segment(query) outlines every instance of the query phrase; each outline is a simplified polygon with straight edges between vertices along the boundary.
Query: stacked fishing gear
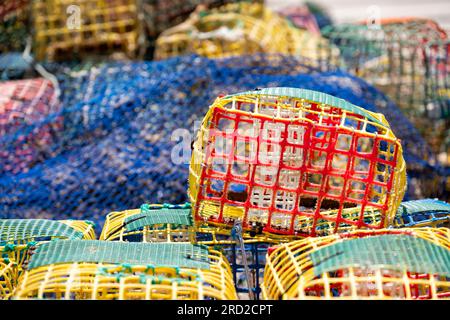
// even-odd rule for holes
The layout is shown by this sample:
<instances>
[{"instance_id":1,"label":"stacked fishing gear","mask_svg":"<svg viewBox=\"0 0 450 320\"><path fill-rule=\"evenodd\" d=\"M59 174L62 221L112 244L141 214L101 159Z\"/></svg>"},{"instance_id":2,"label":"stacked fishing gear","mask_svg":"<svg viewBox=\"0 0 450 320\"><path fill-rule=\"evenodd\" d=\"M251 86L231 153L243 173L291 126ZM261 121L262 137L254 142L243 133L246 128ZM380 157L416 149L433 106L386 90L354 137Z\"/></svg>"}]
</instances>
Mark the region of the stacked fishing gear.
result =
<instances>
[{"instance_id":1,"label":"stacked fishing gear","mask_svg":"<svg viewBox=\"0 0 450 320\"><path fill-rule=\"evenodd\" d=\"M450 173L448 167L448 101L449 48L446 31L430 19L414 18L382 19L379 25L360 22L335 25L325 9L312 3L271 10L260 1L54 0L6 0L0 6L0 299L135 300L332 299L450 299Z\"/></svg>"}]
</instances>

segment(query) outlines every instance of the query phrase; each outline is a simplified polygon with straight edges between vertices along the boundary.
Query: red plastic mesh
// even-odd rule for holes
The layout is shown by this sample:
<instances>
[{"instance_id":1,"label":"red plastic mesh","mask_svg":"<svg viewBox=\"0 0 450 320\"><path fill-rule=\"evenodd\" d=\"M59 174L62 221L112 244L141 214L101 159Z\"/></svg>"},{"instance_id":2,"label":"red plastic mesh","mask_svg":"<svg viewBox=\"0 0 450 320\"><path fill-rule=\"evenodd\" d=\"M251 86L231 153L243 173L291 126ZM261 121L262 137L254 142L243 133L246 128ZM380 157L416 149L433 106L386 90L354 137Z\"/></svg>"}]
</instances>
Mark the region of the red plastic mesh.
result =
<instances>
[{"instance_id":1,"label":"red plastic mesh","mask_svg":"<svg viewBox=\"0 0 450 320\"><path fill-rule=\"evenodd\" d=\"M334 233L342 226L352 226L376 229L384 227L386 211L393 182L394 171L398 155L397 145L384 137L359 132L340 126L342 119L338 117L323 117L321 121L318 114L306 113L305 118L313 121L298 119L272 119L256 114L250 117L240 112L215 108L209 127L209 137L204 163L209 164L201 173L197 202L210 201L221 204L218 216L209 217L210 222L221 224L232 223L223 216L224 205L244 207L243 228L252 228L252 216L257 214L266 216L263 231L278 234L309 236L316 236L318 229L318 224L324 221L331 221L334 225ZM375 221L364 221L364 209L369 206L380 210L380 217ZM307 217L312 220L312 229L304 230L296 226L296 220L300 217ZM343 209L360 206L357 218L347 219L342 216ZM361 116L347 113L347 121L354 121L353 128L362 129L363 121L350 120L348 115L363 120ZM243 131L250 126L257 130L262 128L261 134L247 134ZM342 109L330 107L329 114L342 114ZM321 111L316 104L311 104L311 110ZM196 220L203 220L196 207ZM330 209L338 209L338 214L329 214ZM273 222L280 218L284 221L281 225ZM225 148L220 147L217 141L224 142ZM237 110L241 109L242 103L237 102Z\"/></svg>"}]
</instances>

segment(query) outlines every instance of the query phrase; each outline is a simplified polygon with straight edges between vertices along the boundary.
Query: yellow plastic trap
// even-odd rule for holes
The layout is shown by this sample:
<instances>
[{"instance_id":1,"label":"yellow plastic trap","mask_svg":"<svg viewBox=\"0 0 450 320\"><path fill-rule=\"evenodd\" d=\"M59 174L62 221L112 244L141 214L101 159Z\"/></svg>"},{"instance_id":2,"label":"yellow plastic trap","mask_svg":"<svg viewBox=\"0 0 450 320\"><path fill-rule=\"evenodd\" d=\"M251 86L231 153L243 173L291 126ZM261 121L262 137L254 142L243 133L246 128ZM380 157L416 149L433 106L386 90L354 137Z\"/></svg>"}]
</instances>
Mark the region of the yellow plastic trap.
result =
<instances>
[{"instance_id":1,"label":"yellow plastic trap","mask_svg":"<svg viewBox=\"0 0 450 320\"><path fill-rule=\"evenodd\" d=\"M155 59L164 59L170 57L187 54L197 54L211 58L218 58L259 53L278 53L292 55L311 59L310 63L314 64L316 60L327 57L332 53L333 61L339 54L337 48L332 48L326 39L303 30L297 29L289 25L288 21L260 4L239 3L241 4L230 4L220 8L193 14L183 23L163 32L157 40L155 52Z\"/></svg>"},{"instance_id":2,"label":"yellow plastic trap","mask_svg":"<svg viewBox=\"0 0 450 320\"><path fill-rule=\"evenodd\" d=\"M132 300L172 299L177 300L226 299L237 299L229 264L220 252L203 248L201 256L182 256L188 249L177 249L177 246L193 245L187 244L161 244L93 241L85 244L79 251L76 247L80 244L73 243L69 255L58 249L49 260L39 258L39 249L31 259L30 266L22 278L15 295L14 299L47 299ZM193 266L183 267L168 263L140 263L149 256L156 261L163 255L174 261L192 259ZM115 263L109 263L101 260L100 254L93 258L95 251L108 252L107 257ZM135 250L139 250L139 255L130 260ZM202 266L196 267L196 260L201 260ZM83 256L90 261L82 262ZM58 245L68 245L62 242ZM86 249L89 253L85 255Z\"/></svg>"},{"instance_id":3,"label":"yellow plastic trap","mask_svg":"<svg viewBox=\"0 0 450 320\"><path fill-rule=\"evenodd\" d=\"M37 0L32 3L34 38L34 47L35 55L38 60L71 60L88 56L110 54L116 52L122 53L131 58L135 56L138 44L138 38L140 26L137 14L137 3L132 0L112 0L108 1L96 0Z\"/></svg>"},{"instance_id":4,"label":"yellow plastic trap","mask_svg":"<svg viewBox=\"0 0 450 320\"><path fill-rule=\"evenodd\" d=\"M195 242L195 233L190 212L190 204L181 205L145 204L138 209L134 209L118 212L113 212L107 215L100 239L109 241L116 240L121 241L144 242Z\"/></svg>"},{"instance_id":5,"label":"yellow plastic trap","mask_svg":"<svg viewBox=\"0 0 450 320\"><path fill-rule=\"evenodd\" d=\"M189 203L179 205L163 204L144 204L138 209L127 210L118 212L112 212L108 214L99 240L114 241L145 242L151 243L154 242L185 242L209 245L219 245L236 244L236 241L230 238L228 229L213 228L205 224L201 224L195 225L192 219L192 209ZM256 236L244 238L244 243L256 243L266 241L265 237Z\"/></svg>"},{"instance_id":6,"label":"yellow plastic trap","mask_svg":"<svg viewBox=\"0 0 450 320\"><path fill-rule=\"evenodd\" d=\"M401 144L392 131L383 115L370 112L329 95L317 92L292 88L266 88L217 98L206 115L194 143L190 167L189 194L196 223L228 228L239 218L245 231L265 234L269 238L282 238L324 235L358 229L381 229L391 224L406 188L406 176Z\"/></svg>"},{"instance_id":7,"label":"yellow plastic trap","mask_svg":"<svg viewBox=\"0 0 450 320\"><path fill-rule=\"evenodd\" d=\"M22 274L30 253L33 251L38 243L56 239L95 239L94 227L92 223L87 221L78 221L72 220L58 221L39 219L0 219L0 299L5 299L9 298L14 287Z\"/></svg>"},{"instance_id":8,"label":"yellow plastic trap","mask_svg":"<svg viewBox=\"0 0 450 320\"><path fill-rule=\"evenodd\" d=\"M368 230L317 238L308 238L275 247L267 256L262 290L264 299L438 299L450 297L450 279L448 259L450 258L450 230L445 228L407 228L403 229Z\"/></svg>"}]
</instances>

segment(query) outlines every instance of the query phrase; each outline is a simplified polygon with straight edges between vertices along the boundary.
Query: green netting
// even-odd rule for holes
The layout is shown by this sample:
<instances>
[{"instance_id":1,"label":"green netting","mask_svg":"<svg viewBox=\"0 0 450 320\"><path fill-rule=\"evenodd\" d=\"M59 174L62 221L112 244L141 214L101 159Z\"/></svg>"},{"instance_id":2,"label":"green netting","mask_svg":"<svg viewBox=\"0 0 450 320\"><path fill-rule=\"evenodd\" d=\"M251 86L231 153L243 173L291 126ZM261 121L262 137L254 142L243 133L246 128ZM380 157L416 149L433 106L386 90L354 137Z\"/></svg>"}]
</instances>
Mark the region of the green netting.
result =
<instances>
[{"instance_id":1,"label":"green netting","mask_svg":"<svg viewBox=\"0 0 450 320\"><path fill-rule=\"evenodd\" d=\"M208 250L206 246L195 245L188 243L143 243L113 242L93 240L75 240L71 241L53 241L46 243L40 245L30 260L29 269L52 264L81 262L92 263L104 263L119 264L142 265L167 266L192 268L209 269Z\"/></svg>"},{"instance_id":2,"label":"green netting","mask_svg":"<svg viewBox=\"0 0 450 320\"><path fill-rule=\"evenodd\" d=\"M147 205L143 205L139 214L128 217L124 220L124 226L127 231L133 231L138 230L146 226L150 226L160 224L166 224L186 226L191 226L192 222L190 209L168 208L152 209Z\"/></svg>"},{"instance_id":3,"label":"green netting","mask_svg":"<svg viewBox=\"0 0 450 320\"><path fill-rule=\"evenodd\" d=\"M43 237L55 237L71 239L83 239L83 233L59 221L40 219L0 219L0 243L28 240Z\"/></svg>"},{"instance_id":4,"label":"green netting","mask_svg":"<svg viewBox=\"0 0 450 320\"><path fill-rule=\"evenodd\" d=\"M373 122L377 123L384 126L379 120L368 113L363 109L348 102L342 99L320 92L304 89L293 88L287 87L274 87L272 88L266 88L258 90L244 92L227 96L227 98L235 96L246 95L257 95L278 96L295 98L304 99L309 101L313 101L317 103L324 104L339 108L347 111L352 113L360 115L368 119Z\"/></svg>"},{"instance_id":5,"label":"green netting","mask_svg":"<svg viewBox=\"0 0 450 320\"><path fill-rule=\"evenodd\" d=\"M415 200L403 202L400 205L397 211L397 215L409 215L426 212L439 211L444 211L450 212L450 204L442 201L430 199L426 199L422 200Z\"/></svg>"},{"instance_id":6,"label":"green netting","mask_svg":"<svg viewBox=\"0 0 450 320\"><path fill-rule=\"evenodd\" d=\"M395 270L402 271L406 270L412 272L450 276L450 251L441 246L432 243L423 239L408 235L382 235L377 236L354 239L344 241L324 247L310 254L310 257L314 265L314 274L318 276L326 272L334 271L339 269L358 266L380 268L384 267Z\"/></svg>"}]
</instances>

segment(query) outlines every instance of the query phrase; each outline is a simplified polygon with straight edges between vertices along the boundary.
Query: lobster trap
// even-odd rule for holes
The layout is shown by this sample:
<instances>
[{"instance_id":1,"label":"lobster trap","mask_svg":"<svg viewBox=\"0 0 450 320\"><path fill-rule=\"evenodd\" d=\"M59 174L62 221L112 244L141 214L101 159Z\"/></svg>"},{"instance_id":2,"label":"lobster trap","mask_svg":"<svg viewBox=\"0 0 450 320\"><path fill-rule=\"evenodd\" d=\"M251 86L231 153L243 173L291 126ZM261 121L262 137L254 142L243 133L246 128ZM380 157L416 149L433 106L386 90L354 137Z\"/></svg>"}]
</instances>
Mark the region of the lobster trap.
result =
<instances>
[{"instance_id":1,"label":"lobster trap","mask_svg":"<svg viewBox=\"0 0 450 320\"><path fill-rule=\"evenodd\" d=\"M427 79L427 111L430 115L431 118L437 119L441 118L449 120L450 116L450 90L449 86L450 78L450 42L447 38L442 40L437 40L427 43L426 50L425 52L428 70Z\"/></svg>"},{"instance_id":2,"label":"lobster trap","mask_svg":"<svg viewBox=\"0 0 450 320\"><path fill-rule=\"evenodd\" d=\"M263 287L263 297L267 299L444 299L450 297L450 234L447 228L412 228L408 229L393 229L362 231L355 231L350 233L317 238L310 238L281 245L268 254Z\"/></svg>"},{"instance_id":3,"label":"lobster trap","mask_svg":"<svg viewBox=\"0 0 450 320\"><path fill-rule=\"evenodd\" d=\"M310 33L305 30L296 29L289 24L287 20L266 8L261 4L240 3L227 5L217 9L193 14L183 23L163 32L156 42L155 59L163 59L175 56L189 54L196 54L211 58L221 58L246 54L265 53L278 53L287 54L309 59L311 64L315 64L322 51L326 51L334 59L338 55L338 51L333 49L328 45L328 41L319 35Z\"/></svg>"},{"instance_id":4,"label":"lobster trap","mask_svg":"<svg viewBox=\"0 0 450 320\"><path fill-rule=\"evenodd\" d=\"M0 219L0 250L3 254L3 258L12 260L21 266L27 258L26 250L31 246L35 246L36 243L49 241L56 239L95 239L94 224L89 221L85 221L67 220L63 221L39 219Z\"/></svg>"},{"instance_id":5,"label":"lobster trap","mask_svg":"<svg viewBox=\"0 0 450 320\"><path fill-rule=\"evenodd\" d=\"M378 25L368 26L364 24L346 24L327 27L323 30L323 34L334 44L339 47L342 60L341 66L347 70L365 79L378 87L397 103L409 116L416 118L428 113L427 107L430 96L434 92L427 92L427 84L429 72L426 50L430 43L437 42L447 39L446 32L439 27L436 23L430 20L414 18L405 18L403 19L385 19Z\"/></svg>"},{"instance_id":6,"label":"lobster trap","mask_svg":"<svg viewBox=\"0 0 450 320\"><path fill-rule=\"evenodd\" d=\"M398 105L419 130L436 154L442 152L443 142L448 124L443 118L447 117L449 108L448 99L448 80L449 74L448 45L447 34L438 24L431 20L415 18L405 18L401 19L382 19L379 25L349 24L330 26L323 30L324 36L329 39L331 43L339 48L341 60L339 64L342 68L366 80L380 89ZM434 125L434 130L429 130L430 120Z\"/></svg>"},{"instance_id":7,"label":"lobster trap","mask_svg":"<svg viewBox=\"0 0 450 320\"><path fill-rule=\"evenodd\" d=\"M230 267L223 255L204 246L197 246L185 243L138 243L95 241L56 241L40 245L32 257L15 295L15 299L44 299L135 300L168 299L178 300L229 299L236 299Z\"/></svg>"},{"instance_id":8,"label":"lobster trap","mask_svg":"<svg viewBox=\"0 0 450 320\"><path fill-rule=\"evenodd\" d=\"M23 273L30 255L34 251L37 244L56 239L95 239L93 223L88 221L77 221L73 220L59 221L39 219L0 219L0 300L10 298L14 289Z\"/></svg>"},{"instance_id":9,"label":"lobster trap","mask_svg":"<svg viewBox=\"0 0 450 320\"><path fill-rule=\"evenodd\" d=\"M230 228L236 220L242 221L244 230L256 234L262 233L271 238L283 238L307 236L320 236L360 228L381 229L391 224L405 191L405 164L400 143L381 114L376 114L331 96L313 91L289 88L270 88L230 95L217 98L206 115L193 146L190 168L189 193L196 222Z\"/></svg>"},{"instance_id":10,"label":"lobster trap","mask_svg":"<svg viewBox=\"0 0 450 320\"><path fill-rule=\"evenodd\" d=\"M36 60L61 61L70 61L88 57L110 55L114 53L123 58L132 58L137 56L139 31L141 27L136 1L132 0L113 0L109 1L89 0L72 0L42 1L32 2L33 20L33 38L34 52Z\"/></svg>"},{"instance_id":11,"label":"lobster trap","mask_svg":"<svg viewBox=\"0 0 450 320\"><path fill-rule=\"evenodd\" d=\"M207 245L215 250L219 251L230 261L234 282L238 293L243 298L249 298L258 299L261 291L260 286L263 275L265 256L269 243L263 241L267 240L258 236L251 239L238 239L242 235L237 234L233 236L227 235L226 230L211 228L206 225L194 226L190 203L181 205L159 204L144 204L138 209L115 212L108 214L100 239L108 241L120 241L153 243L157 242L170 243L175 242L201 244ZM250 276L252 280L246 282Z\"/></svg>"},{"instance_id":12,"label":"lobster trap","mask_svg":"<svg viewBox=\"0 0 450 320\"><path fill-rule=\"evenodd\" d=\"M189 203L182 205L172 205L166 204L162 205L154 204L143 204L139 209L129 210L118 212L112 212L107 216L100 240L115 241L144 242L195 242L195 233L193 226Z\"/></svg>"},{"instance_id":13,"label":"lobster trap","mask_svg":"<svg viewBox=\"0 0 450 320\"><path fill-rule=\"evenodd\" d=\"M408 228L413 227L431 227L435 228L440 227L450 227L450 204L439 200L431 199L425 199L421 200L415 200L403 202L399 205L394 223L394 227L404 227Z\"/></svg>"}]
</instances>

